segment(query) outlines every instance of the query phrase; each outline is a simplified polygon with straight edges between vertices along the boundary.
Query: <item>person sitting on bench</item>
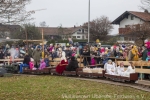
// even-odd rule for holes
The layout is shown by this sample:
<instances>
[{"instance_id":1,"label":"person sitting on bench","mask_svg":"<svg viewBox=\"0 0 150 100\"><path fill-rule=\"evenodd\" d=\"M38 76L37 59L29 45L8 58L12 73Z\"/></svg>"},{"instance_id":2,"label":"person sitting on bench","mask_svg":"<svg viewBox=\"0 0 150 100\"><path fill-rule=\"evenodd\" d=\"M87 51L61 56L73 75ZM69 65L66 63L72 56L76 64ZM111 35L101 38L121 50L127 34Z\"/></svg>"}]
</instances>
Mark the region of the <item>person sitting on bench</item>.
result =
<instances>
[{"instance_id":1,"label":"person sitting on bench","mask_svg":"<svg viewBox=\"0 0 150 100\"><path fill-rule=\"evenodd\" d=\"M25 57L24 58L23 64L20 64L20 73L24 72L23 71L23 67L25 67L29 68L30 56L26 53Z\"/></svg>"},{"instance_id":2,"label":"person sitting on bench","mask_svg":"<svg viewBox=\"0 0 150 100\"><path fill-rule=\"evenodd\" d=\"M119 65L116 69L116 75L117 73L120 77L122 75L125 70L124 69L124 63L122 62L121 61L120 66Z\"/></svg>"},{"instance_id":3,"label":"person sitting on bench","mask_svg":"<svg viewBox=\"0 0 150 100\"><path fill-rule=\"evenodd\" d=\"M30 69L31 70L35 70L38 69L34 67L34 60L35 59L31 58L29 63Z\"/></svg>"},{"instance_id":4,"label":"person sitting on bench","mask_svg":"<svg viewBox=\"0 0 150 100\"><path fill-rule=\"evenodd\" d=\"M134 62L129 62L130 64L125 72L122 73L122 77L123 76L129 77L131 73L135 73L135 67L133 63Z\"/></svg>"},{"instance_id":5,"label":"person sitting on bench","mask_svg":"<svg viewBox=\"0 0 150 100\"><path fill-rule=\"evenodd\" d=\"M62 53L61 61L56 67L56 71L58 74L62 74L64 70L65 70L67 65L68 65L68 62L65 56L65 52Z\"/></svg>"},{"instance_id":6,"label":"person sitting on bench","mask_svg":"<svg viewBox=\"0 0 150 100\"><path fill-rule=\"evenodd\" d=\"M106 72L111 75L115 75L115 64L111 61L113 60L108 60L106 67Z\"/></svg>"},{"instance_id":7,"label":"person sitting on bench","mask_svg":"<svg viewBox=\"0 0 150 100\"><path fill-rule=\"evenodd\" d=\"M44 59L42 59L40 63L39 71L40 70L41 70L45 68L46 68L46 62L45 64Z\"/></svg>"},{"instance_id":8,"label":"person sitting on bench","mask_svg":"<svg viewBox=\"0 0 150 100\"><path fill-rule=\"evenodd\" d=\"M66 71L76 71L76 70L79 66L78 67L78 63L74 56L72 56L71 59L71 61L70 61L68 66L66 67Z\"/></svg>"}]
</instances>

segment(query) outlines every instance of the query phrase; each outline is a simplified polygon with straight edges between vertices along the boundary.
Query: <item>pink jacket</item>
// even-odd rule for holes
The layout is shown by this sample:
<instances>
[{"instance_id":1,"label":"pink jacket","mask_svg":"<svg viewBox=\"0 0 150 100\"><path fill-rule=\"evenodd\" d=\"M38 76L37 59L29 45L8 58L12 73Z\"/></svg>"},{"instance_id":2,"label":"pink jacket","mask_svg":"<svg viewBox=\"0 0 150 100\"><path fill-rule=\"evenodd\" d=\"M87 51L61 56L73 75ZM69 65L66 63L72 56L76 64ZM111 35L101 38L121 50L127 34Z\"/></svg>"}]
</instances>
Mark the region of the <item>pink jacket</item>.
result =
<instances>
[{"instance_id":1,"label":"pink jacket","mask_svg":"<svg viewBox=\"0 0 150 100\"><path fill-rule=\"evenodd\" d=\"M91 65L95 65L96 63L94 58L92 58L91 61Z\"/></svg>"},{"instance_id":2,"label":"pink jacket","mask_svg":"<svg viewBox=\"0 0 150 100\"><path fill-rule=\"evenodd\" d=\"M49 52L52 52L53 48L53 47L52 45L49 49Z\"/></svg>"},{"instance_id":3,"label":"pink jacket","mask_svg":"<svg viewBox=\"0 0 150 100\"><path fill-rule=\"evenodd\" d=\"M41 70L45 68L46 66L46 64L43 59L40 64L39 70Z\"/></svg>"},{"instance_id":4,"label":"pink jacket","mask_svg":"<svg viewBox=\"0 0 150 100\"><path fill-rule=\"evenodd\" d=\"M29 62L30 71L31 70L34 68L34 63L33 62Z\"/></svg>"}]
</instances>

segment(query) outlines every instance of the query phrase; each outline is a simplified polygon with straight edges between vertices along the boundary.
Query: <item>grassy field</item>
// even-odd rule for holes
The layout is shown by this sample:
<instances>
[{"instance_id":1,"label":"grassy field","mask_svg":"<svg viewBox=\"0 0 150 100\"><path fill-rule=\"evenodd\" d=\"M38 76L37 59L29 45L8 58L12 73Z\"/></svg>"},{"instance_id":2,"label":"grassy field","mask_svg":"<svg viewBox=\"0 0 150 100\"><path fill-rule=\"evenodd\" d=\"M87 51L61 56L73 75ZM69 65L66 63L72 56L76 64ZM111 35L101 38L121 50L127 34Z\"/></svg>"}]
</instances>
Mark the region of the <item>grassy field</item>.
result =
<instances>
[{"instance_id":1,"label":"grassy field","mask_svg":"<svg viewBox=\"0 0 150 100\"><path fill-rule=\"evenodd\" d=\"M106 84L99 83L95 82L85 81L74 79L69 78L65 77L49 76L14 76L12 77L4 77L0 78L0 100L149 100L150 96L150 94L147 92L142 91L127 87L117 86Z\"/></svg>"}]
</instances>

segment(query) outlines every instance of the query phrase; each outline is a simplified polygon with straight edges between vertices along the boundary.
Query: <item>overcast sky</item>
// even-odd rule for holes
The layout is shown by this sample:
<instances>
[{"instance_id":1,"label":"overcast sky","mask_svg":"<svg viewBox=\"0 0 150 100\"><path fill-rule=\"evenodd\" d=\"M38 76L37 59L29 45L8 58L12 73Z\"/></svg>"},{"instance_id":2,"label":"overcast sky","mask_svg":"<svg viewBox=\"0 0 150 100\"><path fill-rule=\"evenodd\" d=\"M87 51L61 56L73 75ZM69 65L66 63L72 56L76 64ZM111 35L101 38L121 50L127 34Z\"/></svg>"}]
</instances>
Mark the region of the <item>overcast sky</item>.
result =
<instances>
[{"instance_id":1,"label":"overcast sky","mask_svg":"<svg viewBox=\"0 0 150 100\"><path fill-rule=\"evenodd\" d=\"M27 11L34 10L42 9L46 8L46 10L38 11L33 15L32 15L35 19L34 21L36 25L40 26L39 25L40 22L45 21L48 26L51 27L56 27L60 26L61 23L63 27L73 27L74 25L78 26L83 24L83 23L88 21L88 0L32 0L32 2L26 7ZM90 19L92 20L103 15L107 16L112 21L114 20L120 15L126 11L142 11L138 8L141 4L140 0L90 0L91 1L91 10ZM117 34L118 32L118 26L114 26L114 30L110 33L113 34Z\"/></svg>"}]
</instances>

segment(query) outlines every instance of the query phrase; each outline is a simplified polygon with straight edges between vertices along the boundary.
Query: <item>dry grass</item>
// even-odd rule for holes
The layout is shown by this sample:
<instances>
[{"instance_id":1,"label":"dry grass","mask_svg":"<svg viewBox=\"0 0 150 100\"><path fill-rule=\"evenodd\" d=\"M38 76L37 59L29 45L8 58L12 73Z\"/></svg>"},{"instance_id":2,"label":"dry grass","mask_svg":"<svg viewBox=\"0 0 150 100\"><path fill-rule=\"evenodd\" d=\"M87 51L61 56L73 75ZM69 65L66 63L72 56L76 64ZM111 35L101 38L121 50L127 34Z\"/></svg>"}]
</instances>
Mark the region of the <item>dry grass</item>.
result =
<instances>
[{"instance_id":1,"label":"dry grass","mask_svg":"<svg viewBox=\"0 0 150 100\"><path fill-rule=\"evenodd\" d=\"M148 92L146 92L127 87L117 86L106 84L99 83L95 82L85 81L74 79L69 78L65 77L49 76L15 76L11 77L6 77L0 78L0 100L69 100L85 100L86 97L86 100L149 100L150 96Z\"/></svg>"}]
</instances>

